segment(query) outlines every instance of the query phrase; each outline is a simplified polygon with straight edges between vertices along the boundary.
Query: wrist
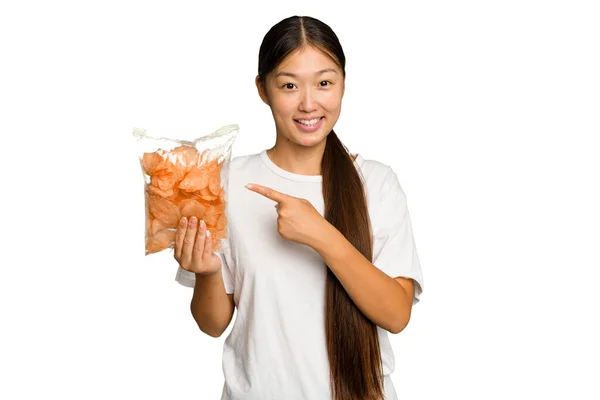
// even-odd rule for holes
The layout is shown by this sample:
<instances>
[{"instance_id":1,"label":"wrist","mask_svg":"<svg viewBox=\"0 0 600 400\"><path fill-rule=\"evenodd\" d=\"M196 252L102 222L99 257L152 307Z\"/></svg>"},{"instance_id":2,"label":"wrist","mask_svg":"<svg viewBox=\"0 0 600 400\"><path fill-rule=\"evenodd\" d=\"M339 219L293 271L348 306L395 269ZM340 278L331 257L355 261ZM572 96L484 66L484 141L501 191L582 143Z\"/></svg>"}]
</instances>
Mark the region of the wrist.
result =
<instances>
[{"instance_id":1,"label":"wrist","mask_svg":"<svg viewBox=\"0 0 600 400\"><path fill-rule=\"evenodd\" d=\"M196 277L201 276L211 276L216 274L221 271L221 268L218 268L218 269L214 271L204 272L195 272Z\"/></svg>"},{"instance_id":2,"label":"wrist","mask_svg":"<svg viewBox=\"0 0 600 400\"><path fill-rule=\"evenodd\" d=\"M323 219L323 223L321 227L317 231L317 235L315 235L313 243L311 247L320 254L324 256L326 252L331 250L334 243L337 242L337 236L342 234L331 224L327 220Z\"/></svg>"},{"instance_id":3,"label":"wrist","mask_svg":"<svg viewBox=\"0 0 600 400\"><path fill-rule=\"evenodd\" d=\"M220 274L218 274L222 271L219 269L218 271L207 273L195 273L195 286L202 285L210 285L218 282L218 278L220 278Z\"/></svg>"}]
</instances>

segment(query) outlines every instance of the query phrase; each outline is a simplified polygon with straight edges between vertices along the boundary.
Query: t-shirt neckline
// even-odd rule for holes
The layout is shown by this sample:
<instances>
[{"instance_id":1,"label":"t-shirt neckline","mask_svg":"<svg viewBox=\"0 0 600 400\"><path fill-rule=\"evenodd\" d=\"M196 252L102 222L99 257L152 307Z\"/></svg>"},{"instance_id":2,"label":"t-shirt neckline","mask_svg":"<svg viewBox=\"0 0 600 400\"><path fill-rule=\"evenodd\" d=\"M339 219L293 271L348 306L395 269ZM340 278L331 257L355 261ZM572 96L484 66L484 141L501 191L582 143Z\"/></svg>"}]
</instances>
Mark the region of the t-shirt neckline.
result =
<instances>
[{"instance_id":1,"label":"t-shirt neckline","mask_svg":"<svg viewBox=\"0 0 600 400\"><path fill-rule=\"evenodd\" d=\"M286 179L302 182L322 182L322 175L305 175L293 173L289 171L283 169L278 166L271 160L267 154L267 150L265 149L259 154L260 158L263 163L269 170L278 175ZM356 167L360 167L363 160L360 154L357 154L354 163Z\"/></svg>"}]
</instances>

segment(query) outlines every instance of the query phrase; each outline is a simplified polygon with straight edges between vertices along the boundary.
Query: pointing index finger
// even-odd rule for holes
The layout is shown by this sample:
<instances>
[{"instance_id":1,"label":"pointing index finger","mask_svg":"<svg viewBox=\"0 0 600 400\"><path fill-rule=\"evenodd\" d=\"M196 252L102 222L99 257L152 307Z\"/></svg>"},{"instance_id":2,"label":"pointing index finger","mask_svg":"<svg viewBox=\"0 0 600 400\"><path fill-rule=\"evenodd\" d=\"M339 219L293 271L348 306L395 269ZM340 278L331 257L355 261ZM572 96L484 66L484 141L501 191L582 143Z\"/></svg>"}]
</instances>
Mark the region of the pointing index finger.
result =
<instances>
[{"instance_id":1,"label":"pointing index finger","mask_svg":"<svg viewBox=\"0 0 600 400\"><path fill-rule=\"evenodd\" d=\"M270 188L256 184L247 184L245 187L270 199L279 203L290 197L287 195Z\"/></svg>"}]
</instances>

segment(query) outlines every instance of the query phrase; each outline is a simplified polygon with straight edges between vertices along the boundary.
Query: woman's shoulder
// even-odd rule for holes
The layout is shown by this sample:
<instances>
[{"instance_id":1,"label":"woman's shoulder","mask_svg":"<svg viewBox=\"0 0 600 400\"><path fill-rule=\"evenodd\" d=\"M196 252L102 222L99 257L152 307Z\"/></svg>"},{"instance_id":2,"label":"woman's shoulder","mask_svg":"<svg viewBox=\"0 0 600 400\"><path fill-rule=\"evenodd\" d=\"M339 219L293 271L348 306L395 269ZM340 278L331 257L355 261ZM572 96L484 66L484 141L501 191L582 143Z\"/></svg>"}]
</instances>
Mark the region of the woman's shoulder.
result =
<instances>
[{"instance_id":1,"label":"woman's shoulder","mask_svg":"<svg viewBox=\"0 0 600 400\"><path fill-rule=\"evenodd\" d=\"M354 161L360 170L367 183L372 182L384 182L394 178L395 174L392 167L382 162L377 160L364 158L360 153L354 154Z\"/></svg>"},{"instance_id":2,"label":"woman's shoulder","mask_svg":"<svg viewBox=\"0 0 600 400\"><path fill-rule=\"evenodd\" d=\"M405 194L398 177L393 167L383 162L376 160L363 158L361 154L358 154L355 161L363 178L366 190L369 197L373 199L382 199L388 197L399 198L403 198Z\"/></svg>"}]
</instances>

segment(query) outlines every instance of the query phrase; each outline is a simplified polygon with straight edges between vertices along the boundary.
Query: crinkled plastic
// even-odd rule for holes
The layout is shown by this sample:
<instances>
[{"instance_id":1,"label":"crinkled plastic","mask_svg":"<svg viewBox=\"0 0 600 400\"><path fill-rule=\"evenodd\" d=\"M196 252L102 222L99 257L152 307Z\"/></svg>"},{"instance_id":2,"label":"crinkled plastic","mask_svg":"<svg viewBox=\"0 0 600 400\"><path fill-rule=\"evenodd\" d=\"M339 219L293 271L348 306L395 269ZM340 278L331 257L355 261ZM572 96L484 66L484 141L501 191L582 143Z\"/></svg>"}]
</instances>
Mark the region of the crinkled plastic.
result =
<instances>
[{"instance_id":1,"label":"crinkled plastic","mask_svg":"<svg viewBox=\"0 0 600 400\"><path fill-rule=\"evenodd\" d=\"M164 137L150 136L145 129L134 128L133 135L137 137L139 160L143 171L146 222L145 227L145 255L159 252L169 248L173 249L177 224L181 218L195 216L200 220L204 220L211 233L213 251L221 250L221 241L227 237L227 220L226 216L228 171L232 148L239 130L238 125L226 125L211 134L190 141Z\"/></svg>"}]
</instances>

